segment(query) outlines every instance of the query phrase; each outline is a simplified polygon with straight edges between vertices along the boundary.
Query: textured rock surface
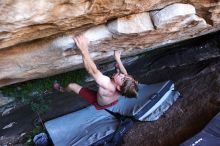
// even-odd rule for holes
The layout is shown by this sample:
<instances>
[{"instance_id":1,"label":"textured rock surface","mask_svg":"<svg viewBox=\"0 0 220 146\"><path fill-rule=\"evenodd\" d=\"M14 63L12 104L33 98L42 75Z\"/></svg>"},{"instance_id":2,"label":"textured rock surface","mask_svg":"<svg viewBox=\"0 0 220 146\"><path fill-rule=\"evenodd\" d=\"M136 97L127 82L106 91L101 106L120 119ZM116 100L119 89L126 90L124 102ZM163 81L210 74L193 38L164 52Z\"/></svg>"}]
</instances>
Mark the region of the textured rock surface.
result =
<instances>
[{"instance_id":1,"label":"textured rock surface","mask_svg":"<svg viewBox=\"0 0 220 146\"><path fill-rule=\"evenodd\" d=\"M174 4L170 5L159 11L155 11L151 13L154 24L157 28L160 28L164 26L165 25L169 25L169 23L181 22L180 20L181 16L184 17L186 17L188 15L195 15L196 13L195 7L194 7L191 5L187 4L183 4L177 3L178 4Z\"/></svg>"},{"instance_id":2,"label":"textured rock surface","mask_svg":"<svg viewBox=\"0 0 220 146\"><path fill-rule=\"evenodd\" d=\"M105 25L99 25L99 26L88 29L84 34L90 42L100 41L104 39L110 38L112 37L112 33L109 31Z\"/></svg>"},{"instance_id":3,"label":"textured rock surface","mask_svg":"<svg viewBox=\"0 0 220 146\"><path fill-rule=\"evenodd\" d=\"M15 100L15 99L11 97L7 97L3 96L0 92L0 107L9 103Z\"/></svg>"},{"instance_id":4,"label":"textured rock surface","mask_svg":"<svg viewBox=\"0 0 220 146\"><path fill-rule=\"evenodd\" d=\"M184 2L180 0L153 0L147 1L143 0L139 1L123 0L100 0L90 1L82 0L76 1L44 0L34 1L36 0L24 1L25 0L13 1L8 0L0 2L0 87L7 85L32 79L44 77L76 69L82 67L82 59L78 49L72 49L74 42L71 37L80 33L84 32L91 42L90 49L91 54L94 60L101 63L112 59L113 50L119 49L123 50L123 56L132 55L175 42L205 34L210 32L219 30L220 26L219 21L219 10L220 2L213 0L201 0L203 1L191 0L187 1L196 8L196 14L192 13L184 13L180 16L178 11L173 12L173 17L165 20L167 25L163 24L161 28L152 29L152 26L148 27L150 30L141 26L149 19L149 15L142 19L143 15L147 14L151 11L161 11L165 10L169 11L170 4ZM116 27L117 32L111 32L106 25L106 23L116 22L124 27ZM132 29L139 27L143 29ZM141 23L136 24L137 20Z\"/></svg>"},{"instance_id":5,"label":"textured rock surface","mask_svg":"<svg viewBox=\"0 0 220 146\"><path fill-rule=\"evenodd\" d=\"M217 3L219 4L213 7L214 8L209 9L209 11L211 14L211 20L212 20L214 25L219 25L220 21L220 2Z\"/></svg>"},{"instance_id":6,"label":"textured rock surface","mask_svg":"<svg viewBox=\"0 0 220 146\"><path fill-rule=\"evenodd\" d=\"M219 43L220 39L219 34L205 36L192 40L188 41L158 50L148 52L146 56L139 58L128 65L126 67L131 74L142 83L150 84L170 79L174 81L177 88L183 96L165 113L165 116L161 117L158 121L145 123L147 122L135 122L135 126L124 136L125 141L124 146L176 146L202 129L216 113L220 111L220 98L219 94L220 82L220 48ZM33 123L41 122L36 120L37 114L32 112L30 107L26 105L27 106L18 106L7 115L0 118L0 129L12 122L16 122L13 127L4 130L0 130L0 143L10 145L24 145L26 136L20 138L21 133L25 133L29 134L33 127ZM49 111L40 117L45 121L46 121L80 109L88 105L88 103L83 99L75 94L69 93L64 94L56 92L48 95L50 100ZM109 65L101 65L102 71L109 75L113 73L107 70L113 67ZM3 111L0 110L0 117L3 112L14 105L5 107ZM93 88L96 86L94 82L89 86Z\"/></svg>"},{"instance_id":7,"label":"textured rock surface","mask_svg":"<svg viewBox=\"0 0 220 146\"><path fill-rule=\"evenodd\" d=\"M125 17L119 18L114 21L110 22L108 25L109 30L114 33L119 34L127 34L140 33L152 30L154 30L154 27L152 23L151 19L149 15L149 13L145 12L143 13L135 14Z\"/></svg>"}]
</instances>

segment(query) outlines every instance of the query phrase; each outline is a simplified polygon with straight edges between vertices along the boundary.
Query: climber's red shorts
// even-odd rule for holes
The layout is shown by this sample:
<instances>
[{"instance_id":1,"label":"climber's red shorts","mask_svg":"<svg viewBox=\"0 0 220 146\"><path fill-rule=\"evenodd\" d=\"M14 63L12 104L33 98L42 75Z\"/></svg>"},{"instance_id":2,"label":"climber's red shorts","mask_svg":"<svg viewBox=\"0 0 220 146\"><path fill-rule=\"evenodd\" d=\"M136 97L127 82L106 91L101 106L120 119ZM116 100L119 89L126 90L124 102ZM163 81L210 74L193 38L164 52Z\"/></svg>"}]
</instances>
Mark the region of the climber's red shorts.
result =
<instances>
[{"instance_id":1,"label":"climber's red shorts","mask_svg":"<svg viewBox=\"0 0 220 146\"><path fill-rule=\"evenodd\" d=\"M79 95L89 102L90 104L94 105L97 110L100 110L105 109L116 104L118 101L118 100L115 101L107 105L103 106L99 105L97 101L97 92L87 88L81 88L80 92L79 90Z\"/></svg>"}]
</instances>

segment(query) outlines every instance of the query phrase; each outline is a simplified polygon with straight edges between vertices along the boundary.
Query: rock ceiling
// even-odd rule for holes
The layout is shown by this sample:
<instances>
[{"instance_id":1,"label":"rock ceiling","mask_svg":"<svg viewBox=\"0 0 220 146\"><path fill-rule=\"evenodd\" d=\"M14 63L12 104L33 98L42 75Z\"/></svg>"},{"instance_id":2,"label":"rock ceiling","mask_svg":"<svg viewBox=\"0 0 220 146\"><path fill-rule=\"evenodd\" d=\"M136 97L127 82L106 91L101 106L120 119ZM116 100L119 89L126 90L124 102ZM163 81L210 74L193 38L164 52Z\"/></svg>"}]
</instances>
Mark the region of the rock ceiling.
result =
<instances>
[{"instance_id":1,"label":"rock ceiling","mask_svg":"<svg viewBox=\"0 0 220 146\"><path fill-rule=\"evenodd\" d=\"M90 52L93 59L101 63L112 59L113 51L118 49L123 50L122 56L133 55L172 43L220 30L220 2L217 0L190 0L186 1L176 0L151 0L147 1L143 0L96 0L92 1L82 0L37 0L31 0L27 1L21 0L15 1L7 0L0 2L0 82L0 87L23 81L40 78L76 69L82 67L82 59L79 51L75 48L75 44L72 37L83 32L90 42Z\"/></svg>"}]
</instances>

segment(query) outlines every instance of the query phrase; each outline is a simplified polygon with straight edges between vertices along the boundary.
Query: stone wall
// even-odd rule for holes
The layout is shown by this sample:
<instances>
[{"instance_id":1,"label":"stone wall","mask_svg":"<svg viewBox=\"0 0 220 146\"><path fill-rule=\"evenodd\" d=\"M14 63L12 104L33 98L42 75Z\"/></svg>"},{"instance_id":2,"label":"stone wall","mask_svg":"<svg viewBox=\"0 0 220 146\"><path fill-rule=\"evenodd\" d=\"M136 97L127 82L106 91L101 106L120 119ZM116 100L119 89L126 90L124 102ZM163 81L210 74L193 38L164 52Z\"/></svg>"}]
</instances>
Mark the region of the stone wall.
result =
<instances>
[{"instance_id":1,"label":"stone wall","mask_svg":"<svg viewBox=\"0 0 220 146\"><path fill-rule=\"evenodd\" d=\"M139 1L133 0L97 0L93 1L79 0L75 1L45 0L31 0L27 1L21 0L13 2L9 0L0 2L0 68L0 87L19 82L49 76L76 69L82 67L82 59L80 53L76 48L72 37L83 32L90 42L90 52L93 59L100 63L111 60L114 50L123 50L123 56L133 55L172 43L191 38L215 31L220 30L220 3L216 0L204 0L200 1L194 0L183 1L179 0L153 0L147 1L143 0Z\"/></svg>"}]
</instances>

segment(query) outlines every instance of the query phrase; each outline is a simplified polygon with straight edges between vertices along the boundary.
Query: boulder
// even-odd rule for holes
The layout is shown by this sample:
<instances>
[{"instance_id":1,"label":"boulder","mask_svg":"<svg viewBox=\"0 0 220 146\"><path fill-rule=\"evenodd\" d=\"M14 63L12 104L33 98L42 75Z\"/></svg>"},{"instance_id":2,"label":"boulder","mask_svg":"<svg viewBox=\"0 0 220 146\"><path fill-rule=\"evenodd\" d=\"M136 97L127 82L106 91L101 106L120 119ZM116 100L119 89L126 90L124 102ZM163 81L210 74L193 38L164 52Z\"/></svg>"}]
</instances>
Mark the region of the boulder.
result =
<instances>
[{"instance_id":1,"label":"boulder","mask_svg":"<svg viewBox=\"0 0 220 146\"><path fill-rule=\"evenodd\" d=\"M26 1L22 0L16 1L0 1L0 83L0 87L37 78L42 78L73 70L84 67L80 52L77 50L73 37L83 32L90 42L89 50L93 59L98 63L103 63L112 60L114 50L123 50L122 56L130 56L187 39L203 35L212 32L220 30L219 13L219 2L214 2L210 0L194 1L196 0L189 0L189 4L181 4L182 0L160 0L156 1L152 0L148 1L143 0L137 1L123 0L111 1L105 0L87 1L83 0L75 1L61 1L41 0L37 1L33 0ZM153 19L153 26L151 21Z\"/></svg>"},{"instance_id":2,"label":"boulder","mask_svg":"<svg viewBox=\"0 0 220 146\"><path fill-rule=\"evenodd\" d=\"M113 32L111 33L121 34L125 34L142 33L147 31L154 30L154 27L151 21L151 19L148 12L144 12L144 13L133 14L133 15L128 16L116 19L117 20L111 21L111 22L107 24L109 31Z\"/></svg>"},{"instance_id":3,"label":"boulder","mask_svg":"<svg viewBox=\"0 0 220 146\"><path fill-rule=\"evenodd\" d=\"M107 0L94 0L96 1L78 0L71 1L67 0L55 0L57 1L49 0L27 0L19 0L15 1L0 1L0 49L11 46L21 43L27 42L41 38L49 37L60 34L75 33L83 32L85 30L93 26L106 23L108 20L145 11L148 11L154 8L163 7L170 3L178 1L179 0L169 0L171 1L164 0L152 0L148 1L142 0L132 0L134 1L126 0L115 0L111 1Z\"/></svg>"},{"instance_id":4,"label":"boulder","mask_svg":"<svg viewBox=\"0 0 220 146\"><path fill-rule=\"evenodd\" d=\"M185 28L195 27L190 31L199 31L199 29L202 29L210 27L210 25L206 23L206 21L202 18L196 15L195 7L189 4L185 4L177 3L178 4L173 4L166 7L161 10L157 11L152 11L150 14L152 18L153 22L157 29L162 31L165 32L175 32L183 30Z\"/></svg>"},{"instance_id":5,"label":"boulder","mask_svg":"<svg viewBox=\"0 0 220 146\"><path fill-rule=\"evenodd\" d=\"M151 16L154 24L156 27L156 28L160 28L167 27L171 24L177 22L185 23L180 19L189 16L195 15L196 13L195 7L189 4L183 4L177 3L168 6L162 9L163 10L155 11L151 12ZM185 20L188 21L190 20Z\"/></svg>"},{"instance_id":6,"label":"boulder","mask_svg":"<svg viewBox=\"0 0 220 146\"><path fill-rule=\"evenodd\" d=\"M110 38L112 37L112 33L109 31L105 25L101 25L91 28L84 32L85 37L87 38L89 42L93 42L93 43L97 42L96 43L100 42L100 41L105 39Z\"/></svg>"}]
</instances>

